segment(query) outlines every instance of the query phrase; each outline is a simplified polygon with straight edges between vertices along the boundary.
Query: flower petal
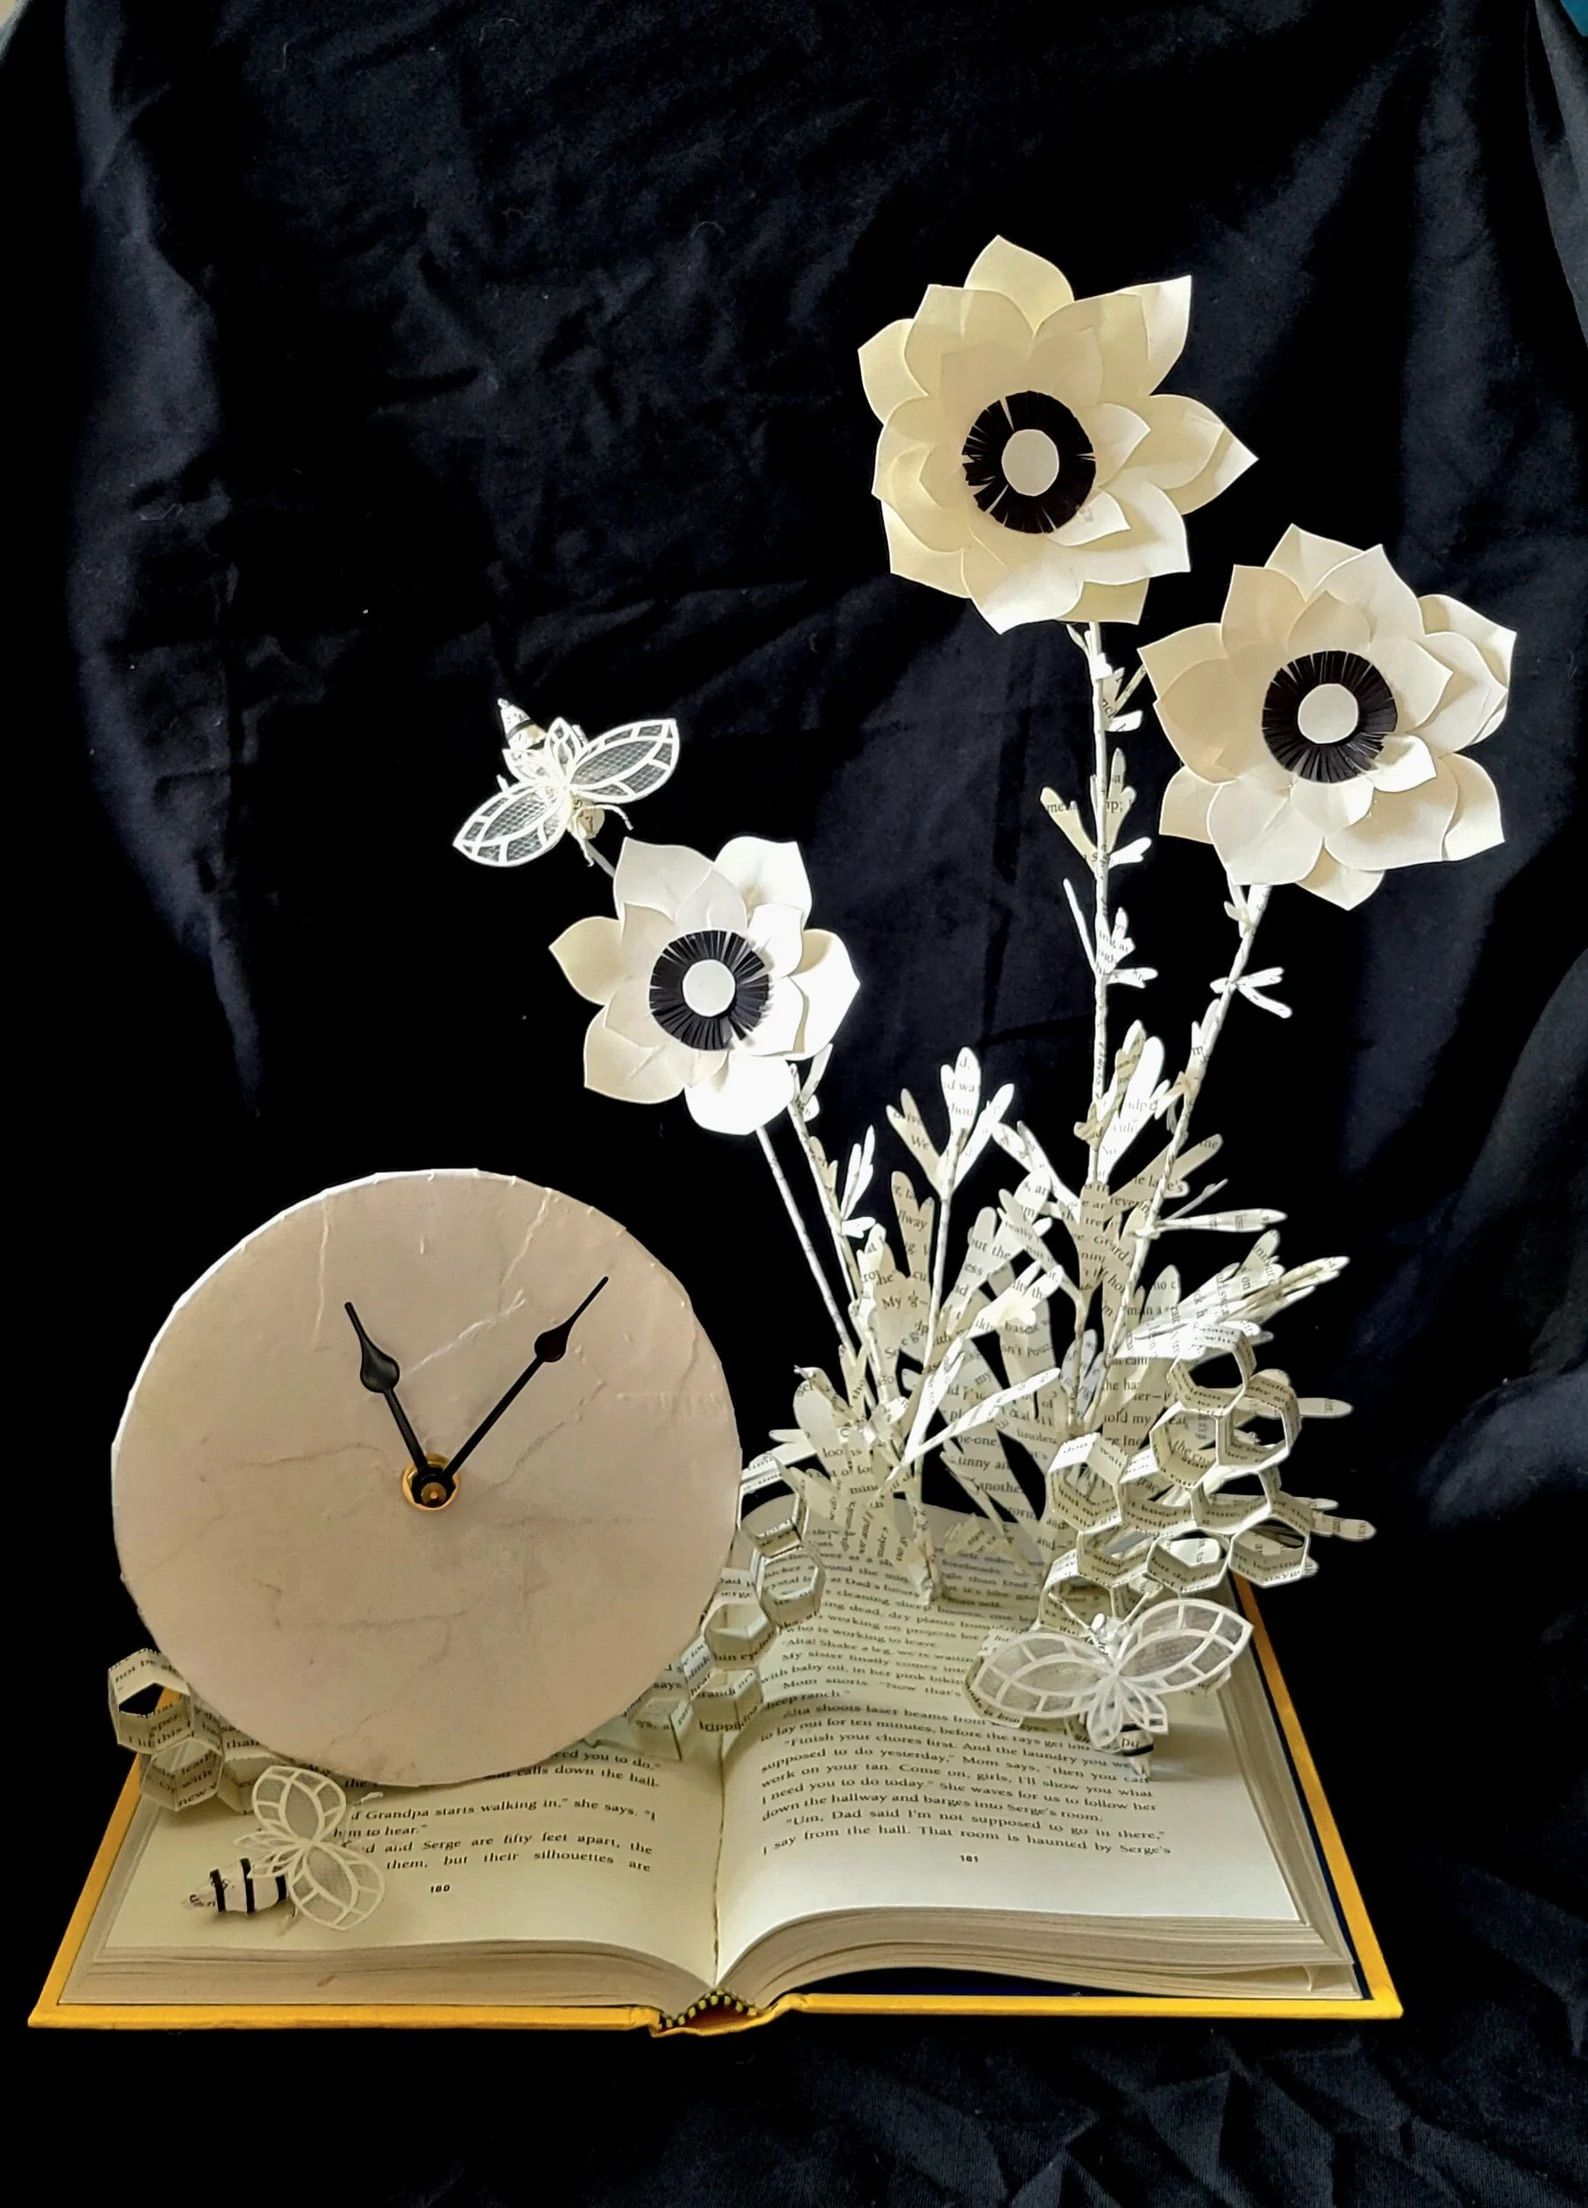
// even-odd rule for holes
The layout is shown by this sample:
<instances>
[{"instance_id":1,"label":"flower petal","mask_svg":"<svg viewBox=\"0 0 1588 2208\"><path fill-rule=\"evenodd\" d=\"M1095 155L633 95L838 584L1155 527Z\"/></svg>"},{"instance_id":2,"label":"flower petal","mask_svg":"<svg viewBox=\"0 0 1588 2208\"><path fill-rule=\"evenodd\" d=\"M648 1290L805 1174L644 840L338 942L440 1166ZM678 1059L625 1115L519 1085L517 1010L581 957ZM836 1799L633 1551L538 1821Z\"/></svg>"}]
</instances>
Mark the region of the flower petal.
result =
<instances>
[{"instance_id":1,"label":"flower petal","mask_svg":"<svg viewBox=\"0 0 1588 2208\"><path fill-rule=\"evenodd\" d=\"M1056 265L1000 237L994 237L978 256L966 278L966 288L1001 292L1018 306L1034 331L1053 312L1073 302L1073 289Z\"/></svg>"},{"instance_id":2,"label":"flower petal","mask_svg":"<svg viewBox=\"0 0 1588 2208\"><path fill-rule=\"evenodd\" d=\"M1504 717L1508 694L1478 646L1468 638L1454 631L1424 633L1423 648L1449 670L1449 678L1437 709L1421 730L1430 744L1442 752L1458 752L1484 739Z\"/></svg>"},{"instance_id":3,"label":"flower petal","mask_svg":"<svg viewBox=\"0 0 1588 2208\"><path fill-rule=\"evenodd\" d=\"M793 978L807 1002L794 1053L801 1058L815 1055L831 1041L860 987L847 949L839 937L826 930L806 930L804 957Z\"/></svg>"},{"instance_id":4,"label":"flower petal","mask_svg":"<svg viewBox=\"0 0 1588 2208\"><path fill-rule=\"evenodd\" d=\"M940 553L958 554L967 543L976 508L962 469L946 445L933 448L898 443L890 426L880 439L873 489L878 499L893 510L919 542Z\"/></svg>"},{"instance_id":5,"label":"flower petal","mask_svg":"<svg viewBox=\"0 0 1588 2208\"><path fill-rule=\"evenodd\" d=\"M1443 761L1446 771L1456 778L1459 793L1457 809L1445 836L1443 856L1449 861L1473 856L1504 841L1498 794L1491 779L1480 764L1458 754Z\"/></svg>"},{"instance_id":6,"label":"flower petal","mask_svg":"<svg viewBox=\"0 0 1588 2208\"><path fill-rule=\"evenodd\" d=\"M1193 399L1174 394L1158 393L1136 400L1134 409L1147 424L1148 436L1134 457L1155 482L1174 492L1195 481L1210 464L1221 439L1229 435L1212 411Z\"/></svg>"},{"instance_id":7,"label":"flower petal","mask_svg":"<svg viewBox=\"0 0 1588 2208\"><path fill-rule=\"evenodd\" d=\"M1208 809L1210 835L1229 873L1241 883L1285 884L1301 880L1315 865L1323 844L1323 831L1291 805L1289 790L1279 791L1245 777L1221 783Z\"/></svg>"},{"instance_id":8,"label":"flower petal","mask_svg":"<svg viewBox=\"0 0 1588 2208\"><path fill-rule=\"evenodd\" d=\"M765 1125L792 1102L798 1088L792 1066L783 1058L757 1056L741 1048L729 1052L722 1067L707 1079L690 1084L685 1093L688 1110L699 1125L718 1132L746 1135Z\"/></svg>"},{"instance_id":9,"label":"flower petal","mask_svg":"<svg viewBox=\"0 0 1588 2208\"><path fill-rule=\"evenodd\" d=\"M1078 413L1101 403L1103 382L1103 358L1097 330L1096 301L1086 301L1062 309L1045 322L1034 340L1029 361L1030 387L1050 393Z\"/></svg>"},{"instance_id":10,"label":"flower petal","mask_svg":"<svg viewBox=\"0 0 1588 2208\"><path fill-rule=\"evenodd\" d=\"M1404 636L1376 636L1370 647L1370 659L1391 687L1396 700L1398 731L1405 733L1418 729L1435 713L1451 676L1448 668L1430 652Z\"/></svg>"},{"instance_id":11,"label":"flower petal","mask_svg":"<svg viewBox=\"0 0 1588 2208\"><path fill-rule=\"evenodd\" d=\"M689 1053L669 1040L665 1047L646 1051L606 1027L604 1015L598 1015L587 1029L584 1058L585 1084L594 1092L628 1102L662 1102L678 1095L686 1087L686 1065L701 1054Z\"/></svg>"},{"instance_id":12,"label":"flower petal","mask_svg":"<svg viewBox=\"0 0 1588 2208\"><path fill-rule=\"evenodd\" d=\"M1261 701L1251 682L1223 655L1192 664L1156 699L1158 717L1174 749L1187 766L1207 780L1226 782L1237 768L1223 762L1234 736L1246 724L1256 724ZM1244 743L1237 747L1237 757L1244 759L1248 748Z\"/></svg>"},{"instance_id":13,"label":"flower petal","mask_svg":"<svg viewBox=\"0 0 1588 2208\"><path fill-rule=\"evenodd\" d=\"M1255 464L1256 455L1228 430L1224 429L1208 463L1195 479L1172 493L1176 504L1183 515L1189 515L1207 504Z\"/></svg>"},{"instance_id":14,"label":"flower petal","mask_svg":"<svg viewBox=\"0 0 1588 2208\"><path fill-rule=\"evenodd\" d=\"M570 985L592 1004L605 1005L628 971L621 950L621 927L616 919L597 915L575 922L549 946Z\"/></svg>"},{"instance_id":15,"label":"flower petal","mask_svg":"<svg viewBox=\"0 0 1588 2208\"><path fill-rule=\"evenodd\" d=\"M716 928L735 934L744 934L748 916L744 897L734 882L713 865L703 881L680 902L675 917L679 934Z\"/></svg>"},{"instance_id":16,"label":"flower petal","mask_svg":"<svg viewBox=\"0 0 1588 2208\"><path fill-rule=\"evenodd\" d=\"M800 907L784 904L766 903L749 907L745 937L760 955L769 973L774 976L791 974L799 964L803 951L802 930L806 914Z\"/></svg>"},{"instance_id":17,"label":"flower petal","mask_svg":"<svg viewBox=\"0 0 1588 2208\"><path fill-rule=\"evenodd\" d=\"M642 1051L656 1051L674 1040L655 1018L650 1009L650 976L633 975L619 984L605 1010L605 1024L609 1034L620 1037Z\"/></svg>"},{"instance_id":18,"label":"flower petal","mask_svg":"<svg viewBox=\"0 0 1588 2208\"><path fill-rule=\"evenodd\" d=\"M1383 878L1382 873L1362 871L1344 866L1325 850L1314 867L1302 880L1299 886L1344 909L1351 909L1362 902L1377 889Z\"/></svg>"},{"instance_id":19,"label":"flower petal","mask_svg":"<svg viewBox=\"0 0 1588 2208\"><path fill-rule=\"evenodd\" d=\"M887 326L860 348L859 359L862 382L867 399L878 419L885 422L895 408L922 394L906 364L904 346L910 326L908 319L902 319Z\"/></svg>"},{"instance_id":20,"label":"flower petal","mask_svg":"<svg viewBox=\"0 0 1588 2208\"><path fill-rule=\"evenodd\" d=\"M1316 536L1293 525L1286 530L1266 563L1290 578L1309 598L1335 566L1358 556L1360 549L1340 541Z\"/></svg>"},{"instance_id":21,"label":"flower petal","mask_svg":"<svg viewBox=\"0 0 1588 2208\"><path fill-rule=\"evenodd\" d=\"M1008 563L992 555L979 541L964 554L963 570L969 594L986 620L1000 633L1027 622L1072 619L1083 582L1075 564L1084 557L1084 549L1070 554L1051 547L1049 539L1006 532L1011 538Z\"/></svg>"},{"instance_id":22,"label":"flower petal","mask_svg":"<svg viewBox=\"0 0 1588 2208\"><path fill-rule=\"evenodd\" d=\"M1362 778L1372 786L1392 791L1411 789L1432 778L1436 771L1436 761L1427 744L1419 735L1393 735L1385 740L1377 756Z\"/></svg>"},{"instance_id":23,"label":"flower petal","mask_svg":"<svg viewBox=\"0 0 1588 2208\"><path fill-rule=\"evenodd\" d=\"M715 863L718 870L742 895L747 910L753 911L758 905L771 904L793 907L799 915L801 925L810 912L811 894L808 876L796 842L777 843L748 835L730 840L719 853Z\"/></svg>"},{"instance_id":24,"label":"flower petal","mask_svg":"<svg viewBox=\"0 0 1588 2208\"><path fill-rule=\"evenodd\" d=\"M1068 547L1083 545L1129 530L1130 523L1119 503L1106 491L1096 491L1075 515L1058 530L1049 532L1051 542Z\"/></svg>"},{"instance_id":25,"label":"flower petal","mask_svg":"<svg viewBox=\"0 0 1588 2208\"><path fill-rule=\"evenodd\" d=\"M1314 595L1292 628L1286 647L1288 658L1293 659L1317 652L1335 650L1364 653L1371 640L1370 618L1364 609L1335 598L1330 592L1323 591Z\"/></svg>"},{"instance_id":26,"label":"flower petal","mask_svg":"<svg viewBox=\"0 0 1588 2208\"><path fill-rule=\"evenodd\" d=\"M1085 411L1083 423L1091 444L1095 467L1095 479L1098 490L1106 487L1148 436L1148 424L1138 412L1118 404L1100 402Z\"/></svg>"},{"instance_id":27,"label":"flower petal","mask_svg":"<svg viewBox=\"0 0 1588 2208\"><path fill-rule=\"evenodd\" d=\"M701 854L685 846L652 844L630 837L622 843L613 881L613 894L620 908L630 904L646 906L670 917L713 871L711 863Z\"/></svg>"},{"instance_id":28,"label":"flower petal","mask_svg":"<svg viewBox=\"0 0 1588 2208\"><path fill-rule=\"evenodd\" d=\"M1155 381L1150 372L1146 309L1143 300L1124 291L1099 296L1085 303L1096 311L1095 323L1102 360L1100 398L1129 404L1138 403L1153 391Z\"/></svg>"},{"instance_id":29,"label":"flower petal","mask_svg":"<svg viewBox=\"0 0 1588 2208\"><path fill-rule=\"evenodd\" d=\"M1082 552L1082 563L1087 579L1103 582L1131 582L1155 575L1185 571L1190 563L1184 522L1169 495L1141 477L1133 466L1115 478L1112 490L1130 525Z\"/></svg>"},{"instance_id":30,"label":"flower petal","mask_svg":"<svg viewBox=\"0 0 1588 2208\"><path fill-rule=\"evenodd\" d=\"M1382 546L1374 546L1333 568L1326 582L1331 597L1361 608L1368 616L1373 637L1399 636L1420 637L1423 625L1415 596L1393 568Z\"/></svg>"},{"instance_id":31,"label":"flower petal","mask_svg":"<svg viewBox=\"0 0 1588 2208\"><path fill-rule=\"evenodd\" d=\"M766 1005L761 1018L739 1047L760 1055L789 1056L794 1055L806 1009L806 1001L798 984L786 975L772 978Z\"/></svg>"},{"instance_id":32,"label":"flower petal","mask_svg":"<svg viewBox=\"0 0 1588 2208\"><path fill-rule=\"evenodd\" d=\"M1270 649L1275 670L1286 661L1288 636L1305 607L1304 596L1292 580L1271 567L1234 566L1219 626L1226 648L1231 652L1251 645Z\"/></svg>"},{"instance_id":33,"label":"flower petal","mask_svg":"<svg viewBox=\"0 0 1588 2208\"><path fill-rule=\"evenodd\" d=\"M1138 656L1147 671L1155 693L1160 697L1177 678L1191 666L1222 655L1223 645L1219 623L1202 623L1174 632L1152 644L1140 647Z\"/></svg>"},{"instance_id":34,"label":"flower petal","mask_svg":"<svg viewBox=\"0 0 1588 2208\"><path fill-rule=\"evenodd\" d=\"M1365 816L1374 799L1374 783L1359 775L1343 782L1329 783L1297 777L1291 789L1290 800L1293 806L1322 830L1351 825Z\"/></svg>"},{"instance_id":35,"label":"flower petal","mask_svg":"<svg viewBox=\"0 0 1588 2208\"><path fill-rule=\"evenodd\" d=\"M1208 809L1218 785L1199 776L1188 767L1181 766L1171 778L1164 793L1159 823L1160 833L1211 844L1212 838L1207 822Z\"/></svg>"},{"instance_id":36,"label":"flower petal","mask_svg":"<svg viewBox=\"0 0 1588 2208\"><path fill-rule=\"evenodd\" d=\"M1515 632L1493 623L1459 601L1439 594L1430 594L1418 600L1425 632L1457 634L1475 646L1498 683L1507 690L1510 684Z\"/></svg>"},{"instance_id":37,"label":"flower petal","mask_svg":"<svg viewBox=\"0 0 1588 2208\"><path fill-rule=\"evenodd\" d=\"M942 552L931 549L916 538L891 507L883 504L882 513L891 573L959 597L969 596L963 577L960 551Z\"/></svg>"},{"instance_id":38,"label":"flower petal","mask_svg":"<svg viewBox=\"0 0 1588 2208\"><path fill-rule=\"evenodd\" d=\"M1076 622L1093 622L1134 623L1140 619L1148 589L1147 578L1131 584L1086 584L1072 605L1066 618Z\"/></svg>"},{"instance_id":39,"label":"flower petal","mask_svg":"<svg viewBox=\"0 0 1588 2208\"><path fill-rule=\"evenodd\" d=\"M1443 856L1444 841L1462 793L1449 759L1441 759L1436 776L1408 791L1378 791L1369 813L1357 824L1327 833L1329 853L1349 866L1375 871L1436 860Z\"/></svg>"},{"instance_id":40,"label":"flower petal","mask_svg":"<svg viewBox=\"0 0 1588 2208\"><path fill-rule=\"evenodd\" d=\"M927 394L939 392L947 365L971 347L998 346L1017 359L1024 359L1030 350L1032 331L1016 303L994 291L931 285L926 292L904 340L905 363L911 376Z\"/></svg>"},{"instance_id":41,"label":"flower petal","mask_svg":"<svg viewBox=\"0 0 1588 2208\"><path fill-rule=\"evenodd\" d=\"M1128 294L1141 302L1146 334L1146 364L1149 390L1154 390L1182 353L1187 337L1192 287L1190 276L1184 276L1154 283L1125 287Z\"/></svg>"}]
</instances>

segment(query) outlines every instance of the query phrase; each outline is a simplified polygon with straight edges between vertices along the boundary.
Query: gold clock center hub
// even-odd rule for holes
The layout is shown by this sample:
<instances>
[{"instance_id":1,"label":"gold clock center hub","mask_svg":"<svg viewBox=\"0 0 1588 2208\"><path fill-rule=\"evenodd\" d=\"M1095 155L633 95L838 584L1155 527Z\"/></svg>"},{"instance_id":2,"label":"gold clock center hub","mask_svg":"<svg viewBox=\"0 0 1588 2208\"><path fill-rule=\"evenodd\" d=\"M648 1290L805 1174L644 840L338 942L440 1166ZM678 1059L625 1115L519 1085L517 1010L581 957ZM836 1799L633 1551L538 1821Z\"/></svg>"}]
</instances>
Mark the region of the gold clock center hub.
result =
<instances>
[{"instance_id":1,"label":"gold clock center hub","mask_svg":"<svg viewBox=\"0 0 1588 2208\"><path fill-rule=\"evenodd\" d=\"M403 1494L411 1506L429 1513L446 1508L456 1498L456 1482L435 1476L445 1472L447 1460L437 1455L429 1455L423 1468L410 1464L404 1469L401 1480Z\"/></svg>"}]
</instances>

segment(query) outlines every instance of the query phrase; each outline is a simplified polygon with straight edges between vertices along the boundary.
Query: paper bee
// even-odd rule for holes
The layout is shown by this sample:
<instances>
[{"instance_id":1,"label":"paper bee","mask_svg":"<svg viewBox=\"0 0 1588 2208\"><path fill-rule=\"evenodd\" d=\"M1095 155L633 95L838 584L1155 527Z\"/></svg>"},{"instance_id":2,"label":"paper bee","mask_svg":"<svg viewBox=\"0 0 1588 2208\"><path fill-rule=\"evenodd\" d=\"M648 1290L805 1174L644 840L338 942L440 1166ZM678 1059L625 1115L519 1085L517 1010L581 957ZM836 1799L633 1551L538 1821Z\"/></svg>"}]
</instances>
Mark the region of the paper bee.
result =
<instances>
[{"instance_id":1,"label":"paper bee","mask_svg":"<svg viewBox=\"0 0 1588 2208\"><path fill-rule=\"evenodd\" d=\"M1112 1631L1100 1620L1101 1640L1095 1644L1041 1625L989 1642L967 1682L972 1697L986 1712L1007 1722L1044 1726L1082 1718L1093 1746L1110 1747L1127 1727L1161 1735L1169 1729L1163 1697L1222 1680L1251 1637L1251 1625L1232 1610L1206 1600L1184 1599L1155 1604Z\"/></svg>"},{"instance_id":2,"label":"paper bee","mask_svg":"<svg viewBox=\"0 0 1588 2208\"><path fill-rule=\"evenodd\" d=\"M677 763L680 737L674 720L649 720L620 725L591 740L571 723L558 719L545 731L507 701L497 701L506 745L502 756L512 780L498 776L499 790L473 813L454 839L455 848L478 864L512 868L540 857L570 832L583 849L611 810L629 825L623 808L664 785Z\"/></svg>"},{"instance_id":3,"label":"paper bee","mask_svg":"<svg viewBox=\"0 0 1588 2208\"><path fill-rule=\"evenodd\" d=\"M209 1871L208 1889L189 1896L191 1904L225 1913L257 1914L284 1901L313 1922L334 1929L348 1929L366 1919L384 1896L385 1876L372 1860L332 1839L347 1811L346 1793L332 1778L308 1770L274 1764L261 1774L252 1791L253 1809L261 1828L244 1837L237 1859Z\"/></svg>"}]
</instances>

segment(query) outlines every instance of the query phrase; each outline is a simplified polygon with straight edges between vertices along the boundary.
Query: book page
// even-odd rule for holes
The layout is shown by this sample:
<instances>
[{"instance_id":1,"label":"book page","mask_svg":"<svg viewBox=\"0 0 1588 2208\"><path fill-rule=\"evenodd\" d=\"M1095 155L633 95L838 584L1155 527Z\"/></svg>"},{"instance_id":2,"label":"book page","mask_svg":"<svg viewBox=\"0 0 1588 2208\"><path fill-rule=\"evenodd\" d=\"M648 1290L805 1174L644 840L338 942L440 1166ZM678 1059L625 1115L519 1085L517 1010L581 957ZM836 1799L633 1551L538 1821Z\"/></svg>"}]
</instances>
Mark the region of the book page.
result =
<instances>
[{"instance_id":1,"label":"book page","mask_svg":"<svg viewBox=\"0 0 1588 2208\"><path fill-rule=\"evenodd\" d=\"M186 1897L208 1890L209 1871L235 1860L253 1821L212 1806L155 1818L105 1941L104 1953L260 1954L285 1958L312 1951L341 1956L469 1943L544 1942L563 1947L612 1946L652 1955L710 1983L714 1956L713 1870L719 1837L721 1798L718 1768L708 1757L664 1765L616 1748L583 1745L525 1774L425 1790L389 1791L354 1804L335 1838L375 1859L386 1873L386 1896L366 1923L344 1934L279 1909L249 1919L192 1906Z\"/></svg>"},{"instance_id":2,"label":"book page","mask_svg":"<svg viewBox=\"0 0 1588 2208\"><path fill-rule=\"evenodd\" d=\"M718 1900L720 1962L724 1977L754 1942L787 1923L838 1910L1032 1911L1076 1917L1296 1920L1296 1910L1242 1776L1217 1695L1179 1697L1170 1738L1155 1750L1150 1777L1136 1761L1094 1751L1053 1733L1012 1731L977 1714L962 1685L986 1638L1000 1566L953 1561L957 1581L976 1571L989 1582L972 1607L921 1607L898 1579L823 1544L828 1580L820 1613L779 1640L764 1661L769 1704L728 1751Z\"/></svg>"}]
</instances>

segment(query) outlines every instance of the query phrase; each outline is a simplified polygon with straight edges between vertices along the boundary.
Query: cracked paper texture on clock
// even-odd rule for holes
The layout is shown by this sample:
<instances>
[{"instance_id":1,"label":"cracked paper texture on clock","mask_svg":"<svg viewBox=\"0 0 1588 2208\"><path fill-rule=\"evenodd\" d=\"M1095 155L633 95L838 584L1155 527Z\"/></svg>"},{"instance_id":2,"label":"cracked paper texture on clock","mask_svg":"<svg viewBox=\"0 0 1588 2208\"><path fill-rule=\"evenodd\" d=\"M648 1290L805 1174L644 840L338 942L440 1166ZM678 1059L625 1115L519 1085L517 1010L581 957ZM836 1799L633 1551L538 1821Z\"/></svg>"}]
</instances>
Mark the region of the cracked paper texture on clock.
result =
<instances>
[{"instance_id":1,"label":"cracked paper texture on clock","mask_svg":"<svg viewBox=\"0 0 1588 2208\"><path fill-rule=\"evenodd\" d=\"M625 1710L697 1628L733 1537L742 1458L719 1364L680 1286L616 1221L555 1191L500 1175L443 1172L382 1177L327 1192L271 1221L212 1269L174 1310L139 1376L117 1439L114 1473L117 1541L125 1576L159 1648L204 1703L290 1760L393 1786L438 1783L529 1766ZM343 1309L353 1299L372 1336L401 1364L401 1398L427 1450L448 1456L531 1362L538 1334L565 1318L603 1276L609 1284L578 1322L565 1357L537 1374L466 1465L446 1510L417 1510L400 1491L407 1457L381 1400L361 1386L359 1348Z\"/></svg>"}]
</instances>

